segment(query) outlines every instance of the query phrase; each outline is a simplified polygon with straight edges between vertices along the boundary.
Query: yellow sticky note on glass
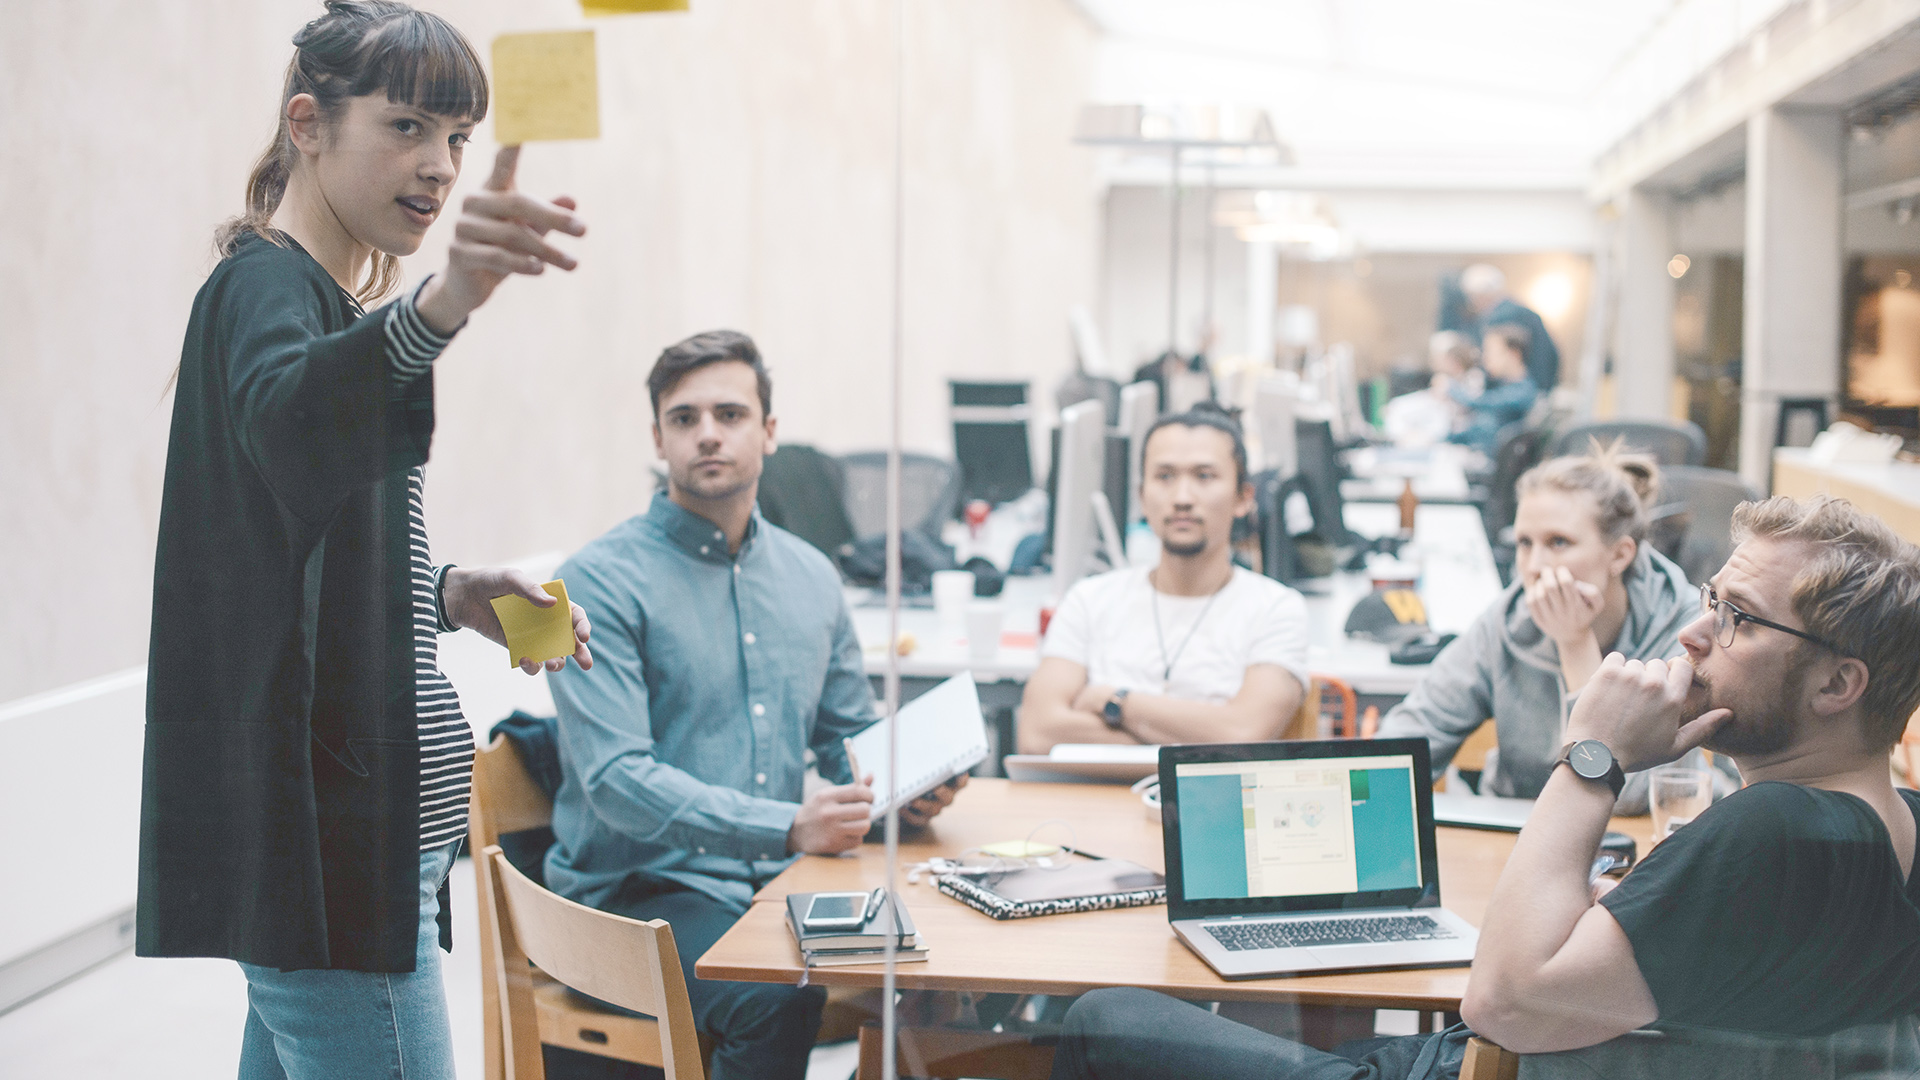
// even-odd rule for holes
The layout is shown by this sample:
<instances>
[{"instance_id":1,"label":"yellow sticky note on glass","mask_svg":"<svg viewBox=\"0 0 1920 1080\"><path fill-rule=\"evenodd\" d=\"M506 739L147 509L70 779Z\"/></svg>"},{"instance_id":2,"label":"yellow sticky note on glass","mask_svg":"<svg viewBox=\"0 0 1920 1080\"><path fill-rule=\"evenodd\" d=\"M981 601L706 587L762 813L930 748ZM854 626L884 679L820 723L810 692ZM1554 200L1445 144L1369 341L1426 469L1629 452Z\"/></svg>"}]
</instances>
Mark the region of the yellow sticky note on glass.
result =
<instances>
[{"instance_id":1,"label":"yellow sticky note on glass","mask_svg":"<svg viewBox=\"0 0 1920 1080\"><path fill-rule=\"evenodd\" d=\"M504 596L490 600L507 638L510 666L517 667L523 658L538 662L571 656L576 646L572 625L571 608L563 580L557 579L543 584L541 588L559 601L553 607L541 608L521 596Z\"/></svg>"},{"instance_id":2,"label":"yellow sticky note on glass","mask_svg":"<svg viewBox=\"0 0 1920 1080\"><path fill-rule=\"evenodd\" d=\"M689 10L689 0L581 0L581 6L585 15L590 17L625 14L682 11Z\"/></svg>"},{"instance_id":3,"label":"yellow sticky note on glass","mask_svg":"<svg viewBox=\"0 0 1920 1080\"><path fill-rule=\"evenodd\" d=\"M599 138L597 67L594 30L503 34L493 40L493 99L495 138L500 145L516 145L531 141Z\"/></svg>"}]
</instances>

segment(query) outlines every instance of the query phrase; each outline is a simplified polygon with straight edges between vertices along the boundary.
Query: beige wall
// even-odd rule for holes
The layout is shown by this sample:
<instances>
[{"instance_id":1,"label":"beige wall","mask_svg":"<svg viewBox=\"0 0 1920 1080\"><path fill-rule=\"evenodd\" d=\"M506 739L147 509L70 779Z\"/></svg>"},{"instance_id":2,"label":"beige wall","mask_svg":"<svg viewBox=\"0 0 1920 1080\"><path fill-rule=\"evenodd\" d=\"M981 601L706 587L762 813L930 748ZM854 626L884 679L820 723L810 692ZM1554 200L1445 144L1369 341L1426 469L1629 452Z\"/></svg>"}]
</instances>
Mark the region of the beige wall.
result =
<instances>
[{"instance_id":1,"label":"beige wall","mask_svg":"<svg viewBox=\"0 0 1920 1080\"><path fill-rule=\"evenodd\" d=\"M439 433L429 474L428 518L439 557L473 563L576 546L642 505L650 456L644 374L660 347L697 330L729 325L755 334L773 366L783 436L840 450L884 443L891 287L892 5L884 0L695 0L692 14L598 20L603 139L530 147L520 175L528 191L574 193L592 227L578 273L509 283L442 358ZM268 136L289 35L319 4L230 0L183 5L90 3L13 5L0 12L0 195L12 209L0 229L0 523L6 619L0 621L0 702L144 661L153 541L171 400L163 396L193 295L209 267L209 230L237 207L246 169ZM1064 312L1094 298L1096 194L1090 156L1067 141L1087 83L1094 33L1068 0L909 0L905 433L909 447L946 451L944 380L954 374L1019 375L1049 389L1070 362ZM578 7L560 0L457 0L435 4L483 48L499 31L580 25ZM494 151L482 126L461 189L478 187ZM407 268L417 278L442 261L445 223Z\"/></svg>"}]
</instances>

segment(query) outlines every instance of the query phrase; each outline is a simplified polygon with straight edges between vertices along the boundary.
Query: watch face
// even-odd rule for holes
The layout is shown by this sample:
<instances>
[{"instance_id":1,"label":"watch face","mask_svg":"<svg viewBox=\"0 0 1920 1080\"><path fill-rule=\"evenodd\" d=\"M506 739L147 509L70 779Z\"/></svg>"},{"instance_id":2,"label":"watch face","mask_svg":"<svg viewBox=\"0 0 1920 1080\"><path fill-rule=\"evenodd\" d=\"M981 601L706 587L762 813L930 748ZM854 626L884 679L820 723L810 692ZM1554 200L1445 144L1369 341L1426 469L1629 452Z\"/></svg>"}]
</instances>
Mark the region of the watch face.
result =
<instances>
[{"instance_id":1,"label":"watch face","mask_svg":"<svg viewBox=\"0 0 1920 1080\"><path fill-rule=\"evenodd\" d=\"M1613 761L1612 755L1605 745L1595 740L1584 740L1575 744L1569 751L1569 762L1577 774L1588 779L1603 779L1612 767Z\"/></svg>"}]
</instances>

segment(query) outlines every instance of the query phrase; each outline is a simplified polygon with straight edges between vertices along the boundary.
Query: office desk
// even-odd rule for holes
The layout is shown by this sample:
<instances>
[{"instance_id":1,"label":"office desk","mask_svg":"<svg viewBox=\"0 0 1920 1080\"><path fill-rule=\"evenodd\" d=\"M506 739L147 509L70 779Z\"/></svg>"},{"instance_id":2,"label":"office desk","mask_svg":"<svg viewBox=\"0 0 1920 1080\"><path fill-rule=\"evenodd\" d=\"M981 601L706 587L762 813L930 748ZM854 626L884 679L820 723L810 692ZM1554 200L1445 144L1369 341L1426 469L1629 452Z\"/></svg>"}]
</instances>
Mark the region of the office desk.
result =
<instances>
[{"instance_id":1,"label":"office desk","mask_svg":"<svg viewBox=\"0 0 1920 1080\"><path fill-rule=\"evenodd\" d=\"M1165 905L997 922L938 892L928 881L905 885L905 867L936 854L951 856L983 843L1025 837L1044 821L1069 821L1078 844L1103 856L1128 859L1157 870L1164 869L1160 825L1147 820L1137 797L1121 786L1018 783L996 779L974 779L950 809L900 848L900 893L931 952L927 961L896 965L898 987L946 991L1077 994L1105 986L1139 986L1194 1000L1267 1000L1367 1008L1457 1010L1466 984L1466 967L1226 981L1179 943L1170 930ZM868 889L887 883L883 846L868 843L848 857L804 857L759 892L748 913L696 963L701 978L794 984L802 975L800 956L785 925L785 896L792 892ZM1441 827L1438 833L1441 895L1445 905L1477 925L1515 837L1511 834ZM884 967L872 965L812 969L812 983L868 987L881 986ZM1609 826L1639 838L1648 834L1646 819L1622 819ZM1066 842L1068 832L1056 825L1034 835L1035 841Z\"/></svg>"},{"instance_id":2,"label":"office desk","mask_svg":"<svg viewBox=\"0 0 1920 1080\"><path fill-rule=\"evenodd\" d=\"M1818 493L1849 499L1859 508L1878 517L1909 542L1920 543L1920 464L1899 461L1871 464L1845 462L1830 464L1816 462L1806 448L1779 448L1774 451L1773 493L1802 498Z\"/></svg>"},{"instance_id":3,"label":"office desk","mask_svg":"<svg viewBox=\"0 0 1920 1080\"><path fill-rule=\"evenodd\" d=\"M1003 635L1035 635L1012 638L1019 644L1002 646L990 661L973 661L962 630L943 627L932 608L902 608L899 627L917 640L913 653L900 659L903 678L932 682L970 669L982 687L983 702L999 701L1010 686L1012 702L1017 704L1020 687L1038 664L1038 609L1054 602L1051 577L1008 577L1003 602ZM1466 505L1422 505L1416 516L1415 543L1426 555L1421 591L1432 627L1439 632L1461 633L1498 595L1502 589L1478 511ZM1339 678L1364 695L1403 695L1411 691L1428 666L1390 664L1385 645L1347 637L1342 630L1353 605L1372 590L1364 574L1338 573L1328 578L1303 581L1297 586L1306 597L1310 620L1308 669ZM886 670L887 614L884 607L855 606L852 615L865 652L866 673L875 677ZM1364 536L1385 535L1398 530L1398 508L1389 504L1349 504L1344 513L1348 527Z\"/></svg>"},{"instance_id":4,"label":"office desk","mask_svg":"<svg viewBox=\"0 0 1920 1080\"><path fill-rule=\"evenodd\" d=\"M1467 447L1445 443L1419 450L1406 450L1393 447L1364 447L1346 452L1346 464L1353 477L1341 483L1342 498L1350 502L1397 502L1408 480L1412 481L1416 495L1425 503L1467 504L1475 501L1465 471L1473 453Z\"/></svg>"}]
</instances>

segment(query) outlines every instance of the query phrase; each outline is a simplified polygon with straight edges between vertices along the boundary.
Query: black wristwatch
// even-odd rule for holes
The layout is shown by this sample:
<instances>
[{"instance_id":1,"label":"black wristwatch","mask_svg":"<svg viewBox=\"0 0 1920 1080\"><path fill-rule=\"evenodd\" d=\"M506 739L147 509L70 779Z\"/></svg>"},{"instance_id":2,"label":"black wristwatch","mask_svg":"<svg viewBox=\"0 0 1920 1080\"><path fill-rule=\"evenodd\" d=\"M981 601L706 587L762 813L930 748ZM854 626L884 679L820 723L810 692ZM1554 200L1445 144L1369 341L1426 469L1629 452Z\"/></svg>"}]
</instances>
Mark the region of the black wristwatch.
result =
<instances>
[{"instance_id":1,"label":"black wristwatch","mask_svg":"<svg viewBox=\"0 0 1920 1080\"><path fill-rule=\"evenodd\" d=\"M1104 705L1102 711L1102 717L1104 722L1109 729L1117 731L1121 730L1123 726L1123 703L1129 692L1126 688L1116 689L1113 695Z\"/></svg>"},{"instance_id":2,"label":"black wristwatch","mask_svg":"<svg viewBox=\"0 0 1920 1080\"><path fill-rule=\"evenodd\" d=\"M1608 747L1598 740L1586 739L1566 744L1556 764L1567 764L1577 776L1587 780L1604 780L1617 800L1625 782L1624 771Z\"/></svg>"}]
</instances>

